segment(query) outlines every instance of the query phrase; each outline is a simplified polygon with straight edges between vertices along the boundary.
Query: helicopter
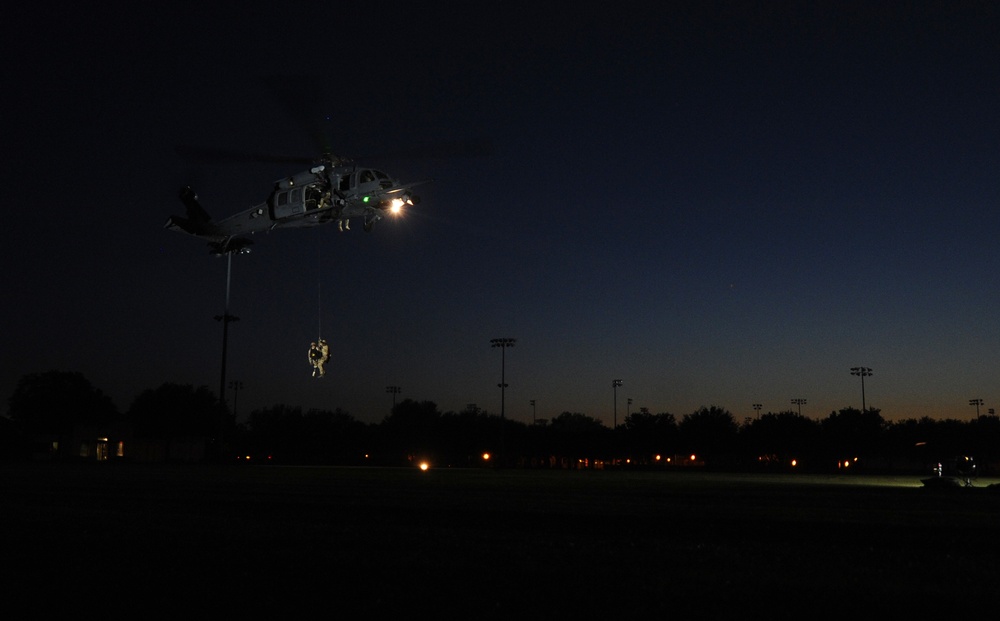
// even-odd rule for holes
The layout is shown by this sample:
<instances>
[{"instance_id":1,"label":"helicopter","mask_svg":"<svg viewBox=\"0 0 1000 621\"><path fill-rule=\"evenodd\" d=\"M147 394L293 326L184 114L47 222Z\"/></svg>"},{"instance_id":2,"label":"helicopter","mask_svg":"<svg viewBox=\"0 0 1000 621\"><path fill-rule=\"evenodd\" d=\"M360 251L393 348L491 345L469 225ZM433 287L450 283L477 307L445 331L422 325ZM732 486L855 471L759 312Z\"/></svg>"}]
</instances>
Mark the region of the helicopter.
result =
<instances>
[{"instance_id":1,"label":"helicopter","mask_svg":"<svg viewBox=\"0 0 1000 621\"><path fill-rule=\"evenodd\" d=\"M276 181L266 201L215 222L201 204L197 193L188 185L180 190L179 197L186 210L186 216L173 215L167 219L164 228L189 234L208 241L211 254L247 253L252 242L246 235L282 228L308 227L336 223L340 231L350 230L350 219L363 219L363 230L369 233L381 218L400 214L405 208L418 204L421 199L410 190L430 180L403 183L378 169L357 166L350 160L326 153L313 161L308 169ZM299 161L290 157L281 161Z\"/></svg>"}]
</instances>

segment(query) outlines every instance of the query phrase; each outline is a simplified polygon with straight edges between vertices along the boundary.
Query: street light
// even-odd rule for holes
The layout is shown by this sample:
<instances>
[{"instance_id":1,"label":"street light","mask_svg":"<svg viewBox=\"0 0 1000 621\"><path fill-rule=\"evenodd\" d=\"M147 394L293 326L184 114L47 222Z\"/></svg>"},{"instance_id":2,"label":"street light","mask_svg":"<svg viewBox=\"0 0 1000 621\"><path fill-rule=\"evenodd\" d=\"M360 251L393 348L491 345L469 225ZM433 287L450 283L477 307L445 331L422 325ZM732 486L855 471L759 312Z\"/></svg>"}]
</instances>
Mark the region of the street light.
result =
<instances>
[{"instance_id":1,"label":"street light","mask_svg":"<svg viewBox=\"0 0 1000 621\"><path fill-rule=\"evenodd\" d=\"M872 375L872 369L867 367L853 367L850 374L861 377L862 397L862 414L866 411L865 399L864 378L868 376Z\"/></svg>"},{"instance_id":2,"label":"street light","mask_svg":"<svg viewBox=\"0 0 1000 621\"><path fill-rule=\"evenodd\" d=\"M760 415L759 413L762 408L762 405L758 403L754 403L752 407L756 412L756 417L758 420Z\"/></svg>"},{"instance_id":3,"label":"street light","mask_svg":"<svg viewBox=\"0 0 1000 621\"><path fill-rule=\"evenodd\" d=\"M536 401L533 399L529 401L533 411L533 417L532 424L535 425L536 423Z\"/></svg>"},{"instance_id":4,"label":"street light","mask_svg":"<svg viewBox=\"0 0 1000 621\"><path fill-rule=\"evenodd\" d=\"M622 379L613 379L614 404L614 425L613 429L616 429L617 425L617 387L622 386Z\"/></svg>"},{"instance_id":5,"label":"street light","mask_svg":"<svg viewBox=\"0 0 1000 621\"><path fill-rule=\"evenodd\" d=\"M391 414L393 410L394 411L396 403L396 395L401 392L401 388L398 386L386 386L386 392L392 394L393 404Z\"/></svg>"},{"instance_id":6,"label":"street light","mask_svg":"<svg viewBox=\"0 0 1000 621\"><path fill-rule=\"evenodd\" d=\"M979 406L983 405L983 400L981 399L973 399L969 400L969 405L975 405L976 407L977 415L977 419L979 418L980 414Z\"/></svg>"},{"instance_id":7,"label":"street light","mask_svg":"<svg viewBox=\"0 0 1000 621\"><path fill-rule=\"evenodd\" d=\"M807 400L803 398L796 398L791 400L791 403L794 404L798 405L798 413L801 417L801 406L807 403Z\"/></svg>"}]
</instances>

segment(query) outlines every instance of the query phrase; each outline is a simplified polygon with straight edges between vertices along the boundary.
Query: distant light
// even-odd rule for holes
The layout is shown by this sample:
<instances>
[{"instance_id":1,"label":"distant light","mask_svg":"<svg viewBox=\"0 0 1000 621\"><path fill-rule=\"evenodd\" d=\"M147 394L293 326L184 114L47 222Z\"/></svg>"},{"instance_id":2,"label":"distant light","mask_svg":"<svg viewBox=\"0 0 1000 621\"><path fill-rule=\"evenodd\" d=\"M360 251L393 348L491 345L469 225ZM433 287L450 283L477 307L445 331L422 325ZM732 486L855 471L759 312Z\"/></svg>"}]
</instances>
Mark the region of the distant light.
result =
<instances>
[{"instance_id":1,"label":"distant light","mask_svg":"<svg viewBox=\"0 0 1000 621\"><path fill-rule=\"evenodd\" d=\"M421 461L419 465L419 469L422 471L427 471L429 468L429 463L425 461Z\"/></svg>"},{"instance_id":2,"label":"distant light","mask_svg":"<svg viewBox=\"0 0 1000 621\"><path fill-rule=\"evenodd\" d=\"M491 456L488 452L484 452L482 455L482 459L485 461L488 461L491 457Z\"/></svg>"},{"instance_id":3,"label":"distant light","mask_svg":"<svg viewBox=\"0 0 1000 621\"><path fill-rule=\"evenodd\" d=\"M658 454L654 456L654 460L657 461L661 461L661 455Z\"/></svg>"},{"instance_id":4,"label":"distant light","mask_svg":"<svg viewBox=\"0 0 1000 621\"><path fill-rule=\"evenodd\" d=\"M792 459L791 462L790 461L792 467L796 467L798 464L796 459Z\"/></svg>"},{"instance_id":5,"label":"distant light","mask_svg":"<svg viewBox=\"0 0 1000 621\"><path fill-rule=\"evenodd\" d=\"M690 457L690 461L694 461L696 460L696 456L695 454L691 454Z\"/></svg>"}]
</instances>

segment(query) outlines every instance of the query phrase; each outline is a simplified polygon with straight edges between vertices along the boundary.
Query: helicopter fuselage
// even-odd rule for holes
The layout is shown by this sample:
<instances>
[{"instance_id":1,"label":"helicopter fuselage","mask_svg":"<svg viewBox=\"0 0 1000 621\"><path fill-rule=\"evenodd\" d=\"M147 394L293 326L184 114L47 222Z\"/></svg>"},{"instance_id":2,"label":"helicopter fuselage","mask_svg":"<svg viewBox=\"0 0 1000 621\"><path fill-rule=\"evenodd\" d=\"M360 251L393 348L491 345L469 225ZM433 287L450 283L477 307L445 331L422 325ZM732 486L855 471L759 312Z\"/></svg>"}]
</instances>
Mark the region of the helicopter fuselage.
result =
<instances>
[{"instance_id":1,"label":"helicopter fuselage","mask_svg":"<svg viewBox=\"0 0 1000 621\"><path fill-rule=\"evenodd\" d=\"M271 194L266 201L218 221L213 221L201 206L193 190L188 187L181 190L181 199L187 209L187 217L172 216L166 223L166 228L182 231L208 240L214 253L230 252L233 248L244 249L253 242L246 239L235 240L241 236L279 228L305 227L337 222L340 230L349 230L351 218L363 218L365 231L369 231L378 220L387 215L399 213L403 207L420 201L408 191L423 182L402 184L379 170L349 166L335 166L320 164L308 170L277 181Z\"/></svg>"}]
</instances>

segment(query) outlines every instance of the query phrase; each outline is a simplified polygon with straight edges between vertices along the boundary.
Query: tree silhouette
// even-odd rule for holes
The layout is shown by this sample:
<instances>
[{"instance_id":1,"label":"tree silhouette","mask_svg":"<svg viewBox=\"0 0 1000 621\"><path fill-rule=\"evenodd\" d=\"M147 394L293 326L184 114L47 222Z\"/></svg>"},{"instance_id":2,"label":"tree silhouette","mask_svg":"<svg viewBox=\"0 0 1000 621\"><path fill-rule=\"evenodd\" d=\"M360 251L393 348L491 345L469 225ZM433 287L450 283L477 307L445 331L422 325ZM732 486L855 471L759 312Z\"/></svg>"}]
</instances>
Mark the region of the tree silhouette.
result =
<instances>
[{"instance_id":1,"label":"tree silhouette","mask_svg":"<svg viewBox=\"0 0 1000 621\"><path fill-rule=\"evenodd\" d=\"M853 408L844 408L820 422L829 457L835 460L871 457L875 454L883 439L886 424L878 408L869 408L863 411Z\"/></svg>"},{"instance_id":2,"label":"tree silhouette","mask_svg":"<svg viewBox=\"0 0 1000 621\"><path fill-rule=\"evenodd\" d=\"M686 452L694 453L702 459L707 459L717 464L730 462L734 457L739 428L732 414L727 410L714 406L700 408L698 411L683 417L678 427Z\"/></svg>"},{"instance_id":3,"label":"tree silhouette","mask_svg":"<svg viewBox=\"0 0 1000 621\"><path fill-rule=\"evenodd\" d=\"M626 417L622 426L626 450L630 458L637 463L643 464L653 459L655 455L663 454L672 455L678 450L679 434L677 422L673 414L667 413L652 414L646 408L642 408L637 412L631 413Z\"/></svg>"},{"instance_id":4,"label":"tree silhouette","mask_svg":"<svg viewBox=\"0 0 1000 621\"><path fill-rule=\"evenodd\" d=\"M441 414L434 402L406 399L378 424L360 423L344 410L311 410L304 413L300 407L277 405L253 411L239 438L241 455L270 456L276 463L404 465L426 457L436 466L497 466L504 445L504 466L580 468L599 463L631 467L677 467L677 462L655 460L653 456L694 453L705 467L725 469L756 469L798 461L796 469L833 470L857 456L866 470L929 472L933 464L966 456L974 457L981 473L995 469L1000 460L1000 417L991 414L968 421L927 417L886 422L878 409L845 408L817 421L790 411L770 413L738 425L731 412L717 406L703 407L677 421L672 413L652 414L644 408L627 416L616 431L584 413L564 412L546 424L531 425L489 414L473 406L461 412ZM109 435L125 439L125 456L140 459L170 459L173 443L184 442L182 457L191 458L190 448L217 436L219 401L208 388L166 383L138 394L123 420L109 398L78 373L51 371L22 376L8 402L8 418L0 419L0 446L4 459L27 459L26 440L43 449L58 445L61 455L71 456L76 447L68 441ZM237 437L231 420L223 431L227 439Z\"/></svg>"},{"instance_id":5,"label":"tree silhouette","mask_svg":"<svg viewBox=\"0 0 1000 621\"><path fill-rule=\"evenodd\" d=\"M172 383L164 383L158 388L145 390L137 396L129 408L127 417L132 426L134 436L149 443L161 443L168 459L171 455L171 445L182 439L188 440L209 439L217 437L219 406L215 395L205 386L197 387Z\"/></svg>"},{"instance_id":6,"label":"tree silhouette","mask_svg":"<svg viewBox=\"0 0 1000 621\"><path fill-rule=\"evenodd\" d=\"M67 444L83 427L97 429L113 424L119 417L119 412L109 397L96 388L79 372L53 371L25 375L19 381L8 401L8 417L20 424L24 432L34 437L56 443L57 454L68 455L74 449Z\"/></svg>"},{"instance_id":7,"label":"tree silhouette","mask_svg":"<svg viewBox=\"0 0 1000 621\"><path fill-rule=\"evenodd\" d=\"M291 407L283 404L255 410L249 414L243 440L244 448L240 452L255 461L284 464L290 463L315 465L330 464L356 465L362 463L368 436L367 426L340 409L334 411L314 409L304 413L300 407Z\"/></svg>"},{"instance_id":8,"label":"tree silhouette","mask_svg":"<svg viewBox=\"0 0 1000 621\"><path fill-rule=\"evenodd\" d=\"M301 453L300 444L306 441L302 408L289 406L284 404L277 404L272 406L252 411L247 418L247 452L255 459L261 459L276 463L297 463L300 459Z\"/></svg>"},{"instance_id":9,"label":"tree silhouette","mask_svg":"<svg viewBox=\"0 0 1000 621\"><path fill-rule=\"evenodd\" d=\"M604 426L599 420L580 413L564 412L552 419L548 428L550 432L550 446L555 454L561 457L569 464L573 464L582 459L601 457L601 453L607 451L610 446L611 430Z\"/></svg>"},{"instance_id":10,"label":"tree silhouette","mask_svg":"<svg viewBox=\"0 0 1000 621\"><path fill-rule=\"evenodd\" d=\"M435 458L439 457L437 436L441 415L434 402L426 401L418 402L411 399L405 399L394 407L392 411L379 426L379 433L383 441L383 449L390 451L396 455L404 456L407 461L419 458Z\"/></svg>"},{"instance_id":11,"label":"tree silhouette","mask_svg":"<svg viewBox=\"0 0 1000 621\"><path fill-rule=\"evenodd\" d=\"M815 421L793 411L785 411L778 413L768 413L755 420L750 421L740 432L742 445L750 462L768 468L789 466L793 458L799 463L807 462L815 453L818 440L819 424Z\"/></svg>"}]
</instances>

